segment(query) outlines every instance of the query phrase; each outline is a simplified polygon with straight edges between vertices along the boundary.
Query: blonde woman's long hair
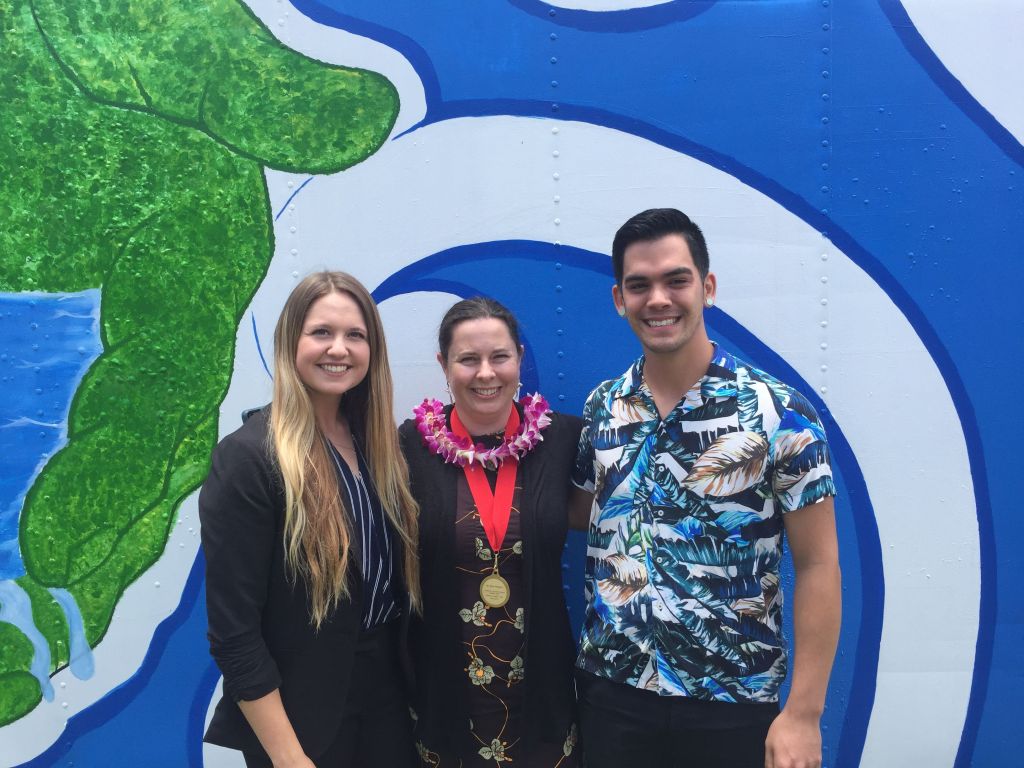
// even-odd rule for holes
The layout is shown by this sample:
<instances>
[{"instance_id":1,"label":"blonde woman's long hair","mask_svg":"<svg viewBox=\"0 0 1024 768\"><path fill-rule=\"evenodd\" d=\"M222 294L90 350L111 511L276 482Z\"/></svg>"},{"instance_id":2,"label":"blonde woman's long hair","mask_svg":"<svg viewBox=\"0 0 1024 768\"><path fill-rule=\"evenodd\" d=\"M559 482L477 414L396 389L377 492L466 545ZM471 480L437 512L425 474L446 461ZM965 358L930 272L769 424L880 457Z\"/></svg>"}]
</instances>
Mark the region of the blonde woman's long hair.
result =
<instances>
[{"instance_id":1,"label":"blonde woman's long hair","mask_svg":"<svg viewBox=\"0 0 1024 768\"><path fill-rule=\"evenodd\" d=\"M368 372L362 382L342 396L340 408L352 431L364 438L368 468L383 508L403 543L402 577L414 611L422 610L417 548L418 532L418 507L409 490L409 470L401 452L393 417L393 387L383 329L376 305L364 286L345 272L326 271L308 275L291 291L274 332L274 380L270 424L269 445L279 466L285 492L284 548L287 572L291 579L302 578L308 593L312 625L318 629L340 601L351 597L348 575L351 554L352 522L341 493L333 460L315 420L312 401L296 369L296 352L306 317L314 301L334 292L346 294L359 306L367 327L370 356Z\"/></svg>"}]
</instances>

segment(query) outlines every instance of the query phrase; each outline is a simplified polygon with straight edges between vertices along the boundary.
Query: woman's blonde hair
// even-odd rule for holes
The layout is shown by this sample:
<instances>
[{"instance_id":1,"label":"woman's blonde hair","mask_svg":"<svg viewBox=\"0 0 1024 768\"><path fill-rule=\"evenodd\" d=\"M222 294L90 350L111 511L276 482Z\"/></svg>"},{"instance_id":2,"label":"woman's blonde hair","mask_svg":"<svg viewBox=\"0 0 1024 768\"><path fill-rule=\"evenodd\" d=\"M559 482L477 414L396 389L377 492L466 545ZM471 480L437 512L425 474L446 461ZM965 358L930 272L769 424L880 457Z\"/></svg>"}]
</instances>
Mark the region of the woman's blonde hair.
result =
<instances>
[{"instance_id":1,"label":"woman's blonde hair","mask_svg":"<svg viewBox=\"0 0 1024 768\"><path fill-rule=\"evenodd\" d=\"M363 381L343 395L339 409L349 423L351 431L363 438L369 471L384 510L403 543L402 577L414 610L422 609L417 548L418 530L418 506L410 493L408 468L399 447L393 416L393 387L381 319L371 295L359 281L345 272L326 271L308 275L291 291L277 324L274 337L274 380L269 442L281 472L286 497L284 531L285 562L290 578L301 577L306 584L311 610L311 624L318 628L340 600L351 596L347 575L350 565L352 522L339 488L335 467L324 436L316 425L312 401L296 369L296 353L306 316L315 301L332 293L343 293L353 299L361 311L367 327L370 355L368 371Z\"/></svg>"}]
</instances>

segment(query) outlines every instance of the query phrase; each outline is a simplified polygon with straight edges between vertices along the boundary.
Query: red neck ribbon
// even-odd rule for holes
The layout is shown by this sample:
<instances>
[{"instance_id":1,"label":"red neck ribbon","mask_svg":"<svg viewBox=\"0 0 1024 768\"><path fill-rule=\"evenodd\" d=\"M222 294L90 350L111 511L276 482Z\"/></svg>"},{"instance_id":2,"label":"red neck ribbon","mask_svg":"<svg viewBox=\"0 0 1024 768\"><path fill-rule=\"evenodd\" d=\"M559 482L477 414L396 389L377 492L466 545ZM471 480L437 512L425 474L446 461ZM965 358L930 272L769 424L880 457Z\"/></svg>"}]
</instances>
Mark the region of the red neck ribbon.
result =
<instances>
[{"instance_id":1,"label":"red neck ribbon","mask_svg":"<svg viewBox=\"0 0 1024 768\"><path fill-rule=\"evenodd\" d=\"M507 456L500 466L495 487L493 492L482 468L474 463L467 464L463 469L475 504L480 515L482 525L495 556L500 551L507 529L511 511L519 459ZM517 434L520 426L520 419L518 411L513 403L505 428L504 434L505 440ZM473 440L458 416L457 411L454 407L449 415L454 435Z\"/></svg>"}]
</instances>

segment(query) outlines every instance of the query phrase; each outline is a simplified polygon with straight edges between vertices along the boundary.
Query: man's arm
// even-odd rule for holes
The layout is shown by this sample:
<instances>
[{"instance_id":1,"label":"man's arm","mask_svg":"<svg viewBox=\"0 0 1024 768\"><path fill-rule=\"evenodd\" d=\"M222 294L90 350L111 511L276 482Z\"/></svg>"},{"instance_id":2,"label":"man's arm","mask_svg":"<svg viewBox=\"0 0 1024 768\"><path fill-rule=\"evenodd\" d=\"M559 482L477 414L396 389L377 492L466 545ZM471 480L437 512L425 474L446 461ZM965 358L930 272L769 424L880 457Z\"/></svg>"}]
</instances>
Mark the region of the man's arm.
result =
<instances>
[{"instance_id":1,"label":"man's arm","mask_svg":"<svg viewBox=\"0 0 1024 768\"><path fill-rule=\"evenodd\" d=\"M569 504L569 527L574 530L586 531L589 527L590 516L593 500L593 493L585 490L573 485L570 495Z\"/></svg>"},{"instance_id":2,"label":"man's arm","mask_svg":"<svg viewBox=\"0 0 1024 768\"><path fill-rule=\"evenodd\" d=\"M795 568L796 580L793 599L794 643L790 694L784 708L769 730L766 742L765 768L818 768L821 764L820 718L823 711L828 681L837 645L841 618L841 586L833 498L826 498L819 502L785 514L783 520Z\"/></svg>"}]
</instances>

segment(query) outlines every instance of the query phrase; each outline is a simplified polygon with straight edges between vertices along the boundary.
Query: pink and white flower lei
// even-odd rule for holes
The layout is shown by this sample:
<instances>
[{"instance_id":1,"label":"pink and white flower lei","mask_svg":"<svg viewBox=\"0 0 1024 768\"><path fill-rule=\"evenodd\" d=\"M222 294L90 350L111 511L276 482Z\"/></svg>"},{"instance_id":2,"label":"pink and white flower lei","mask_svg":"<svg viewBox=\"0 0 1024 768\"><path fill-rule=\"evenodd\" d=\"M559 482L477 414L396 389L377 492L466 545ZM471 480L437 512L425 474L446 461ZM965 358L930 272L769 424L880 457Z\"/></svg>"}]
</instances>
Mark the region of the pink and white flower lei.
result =
<instances>
[{"instance_id":1,"label":"pink and white flower lei","mask_svg":"<svg viewBox=\"0 0 1024 768\"><path fill-rule=\"evenodd\" d=\"M464 467L478 461L482 467L497 468L507 458L519 458L528 453L543 439L541 433L551 422L549 405L543 396L536 394L521 397L520 402L523 408L523 416L518 434L503 440L501 444L493 448L487 448L481 444L473 444L470 439L457 436L448 428L442 403L435 399L425 399L422 404L414 409L416 425L426 445L430 450L443 458L446 463L452 463Z\"/></svg>"}]
</instances>

